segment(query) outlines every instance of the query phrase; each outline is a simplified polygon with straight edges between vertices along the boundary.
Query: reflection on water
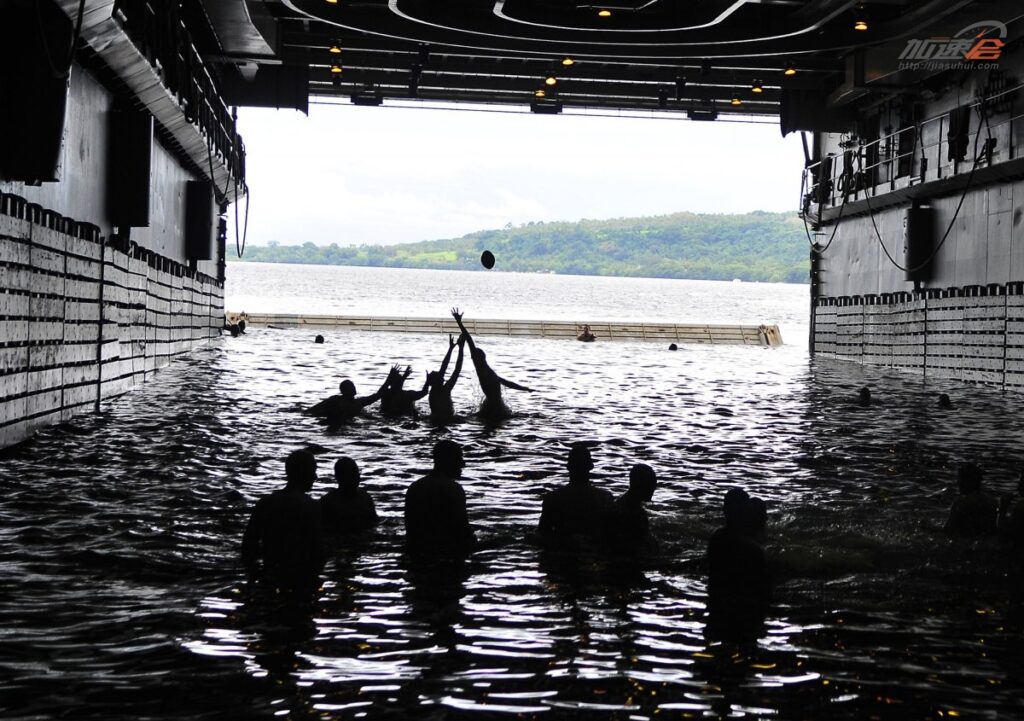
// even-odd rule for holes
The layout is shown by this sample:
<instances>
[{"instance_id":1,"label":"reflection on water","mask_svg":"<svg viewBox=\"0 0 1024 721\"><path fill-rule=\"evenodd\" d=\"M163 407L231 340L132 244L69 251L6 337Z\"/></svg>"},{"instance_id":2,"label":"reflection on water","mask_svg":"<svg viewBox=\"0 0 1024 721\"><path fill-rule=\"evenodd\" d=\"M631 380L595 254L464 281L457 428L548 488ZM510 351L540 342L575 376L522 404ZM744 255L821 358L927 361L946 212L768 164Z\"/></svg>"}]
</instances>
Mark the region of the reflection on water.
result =
<instances>
[{"instance_id":1,"label":"reflection on water","mask_svg":"<svg viewBox=\"0 0 1024 721\"><path fill-rule=\"evenodd\" d=\"M144 388L106 405L103 412L50 430L0 460L0 624L0 712L6 717L245 718L255 716L385 718L466 716L581 717L882 718L1017 717L1024 686L1018 569L995 543L951 544L940 533L956 462L971 457L987 466L993 491L1011 492L1024 455L1013 396L840 365L809 363L800 348L686 347L674 354L652 344L479 338L497 372L535 387L538 393L511 395L518 416L494 428L467 417L445 429L414 419L387 422L372 414L332 433L298 411L335 390L340 375L350 375L364 391L377 387L391 362L410 362L419 373L437 364L446 347L442 337L335 333L316 346L306 332L256 329L240 339L224 339L173 363ZM378 531L335 550L315 599L284 599L245 585L238 552L241 533L255 498L283 484L283 460L289 449L322 445L320 495L329 489L330 465L341 454L356 458L383 519ZM658 546L638 560L542 554L532 538L543 493L563 479L567 440L594 440L595 482L621 495L632 463L649 463L660 478L650 510ZM730 485L739 485L770 502L768 551L776 578L776 601L763 639L746 647L704 640L704 549ZM430 446L444 436L464 443L468 462L463 483L482 545L463 562L406 556L400 513L405 487L430 468ZM479 399L471 367L455 390L456 409L467 413ZM876 406L862 410L852 401L863 384L873 387ZM939 390L952 393L956 410L940 411L934 403Z\"/></svg>"}]
</instances>

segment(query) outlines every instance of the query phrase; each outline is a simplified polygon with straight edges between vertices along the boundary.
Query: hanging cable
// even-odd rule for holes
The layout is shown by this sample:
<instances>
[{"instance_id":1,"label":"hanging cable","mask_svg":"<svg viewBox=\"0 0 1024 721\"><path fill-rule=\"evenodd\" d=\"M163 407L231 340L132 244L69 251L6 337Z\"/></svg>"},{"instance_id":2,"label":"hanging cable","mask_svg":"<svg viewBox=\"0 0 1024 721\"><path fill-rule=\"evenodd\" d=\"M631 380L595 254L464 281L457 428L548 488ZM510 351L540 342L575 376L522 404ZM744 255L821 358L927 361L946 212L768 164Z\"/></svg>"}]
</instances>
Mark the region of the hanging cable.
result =
<instances>
[{"instance_id":1,"label":"hanging cable","mask_svg":"<svg viewBox=\"0 0 1024 721\"><path fill-rule=\"evenodd\" d=\"M841 222L848 197L848 193L844 191L843 197L837 218L830 237L827 243L823 247L819 249L816 243L811 237L805 213L801 213L801 217L807 238L812 252L822 256L828 249L834 240ZM807 169L805 168L803 175L801 187L801 197L803 197L803 191L806 187Z\"/></svg>"},{"instance_id":2,"label":"hanging cable","mask_svg":"<svg viewBox=\"0 0 1024 721\"><path fill-rule=\"evenodd\" d=\"M246 207L244 215L244 223L241 238L241 242L239 245L238 220L238 195L236 189L235 216L236 244L236 251L238 259L243 257L246 243L249 218L250 197L250 190L248 186L244 184L246 203Z\"/></svg>"},{"instance_id":3,"label":"hanging cable","mask_svg":"<svg viewBox=\"0 0 1024 721\"><path fill-rule=\"evenodd\" d=\"M928 257L916 266L910 267L904 267L895 260L887 249L878 229L868 194L864 194L869 217L876 237L885 255L893 266L906 273L913 274L929 265L936 256L948 238L961 210L967 194L971 187L974 173L981 159L978 153L978 141L981 135L981 128L979 127L976 133L973 149L974 159L972 166L967 178L965 186L955 211L941 239ZM980 116L987 121L987 116L982 103L979 103L978 110ZM858 152L858 167L862 165L861 157Z\"/></svg>"}]
</instances>

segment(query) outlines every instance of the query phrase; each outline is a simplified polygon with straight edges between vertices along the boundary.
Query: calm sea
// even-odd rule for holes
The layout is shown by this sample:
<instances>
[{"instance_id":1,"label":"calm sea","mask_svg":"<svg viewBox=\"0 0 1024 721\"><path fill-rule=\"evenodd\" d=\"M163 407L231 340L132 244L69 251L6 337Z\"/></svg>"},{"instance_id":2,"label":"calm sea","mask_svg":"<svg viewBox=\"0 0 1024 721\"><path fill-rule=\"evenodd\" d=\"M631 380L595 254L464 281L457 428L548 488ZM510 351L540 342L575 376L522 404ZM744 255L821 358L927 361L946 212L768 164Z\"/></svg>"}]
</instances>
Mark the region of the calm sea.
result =
<instances>
[{"instance_id":1,"label":"calm sea","mask_svg":"<svg viewBox=\"0 0 1024 721\"><path fill-rule=\"evenodd\" d=\"M941 533L957 464L967 458L984 464L992 491L1011 493L1024 458L1018 396L807 358L805 286L231 264L227 304L232 310L439 316L457 304L470 316L779 323L787 345L777 348L685 345L675 354L654 343L479 337L496 372L537 390L507 395L516 417L486 426L471 414L481 395L469 364L454 393L459 420L438 428L419 418L383 420L374 411L342 428L328 429L301 412L350 376L364 391L378 386L391 363L411 364L417 377L440 362L447 341L436 335L334 332L316 346L309 331L255 328L240 338L223 338L172 363L143 387L0 457L0 717L21 719L99 718L459 718L1016 719L1024 712L1021 567L995 540L954 544ZM256 497L282 485L284 455L300 446L318 451L322 495L336 457L354 457L383 520L376 534L334 550L314 604L287 612L246 584L238 557L240 535ZM637 559L543 553L533 537L544 492L564 482L567 446L578 439L593 443L596 483L620 495L632 463L654 466L660 482L649 508L657 545ZM705 639L705 550L726 490L737 485L765 499L770 509L767 546L776 588L764 636L739 647ZM423 565L405 554L401 517L404 489L429 468L430 447L442 437L463 443L468 463L463 484L481 545L466 561ZM852 401L861 385L871 385L876 405L863 410ZM952 412L935 406L940 391L953 395Z\"/></svg>"}]
</instances>

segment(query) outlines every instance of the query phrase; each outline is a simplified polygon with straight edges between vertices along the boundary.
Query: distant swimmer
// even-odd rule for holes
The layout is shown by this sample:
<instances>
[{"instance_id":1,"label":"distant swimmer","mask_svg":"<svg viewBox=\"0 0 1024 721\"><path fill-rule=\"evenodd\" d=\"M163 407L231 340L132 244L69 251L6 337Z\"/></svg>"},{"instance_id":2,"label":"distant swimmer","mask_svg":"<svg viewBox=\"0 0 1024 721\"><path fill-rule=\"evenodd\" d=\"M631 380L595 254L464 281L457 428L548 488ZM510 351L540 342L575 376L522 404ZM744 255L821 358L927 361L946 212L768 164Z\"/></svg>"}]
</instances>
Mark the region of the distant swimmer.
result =
<instances>
[{"instance_id":1,"label":"distant swimmer","mask_svg":"<svg viewBox=\"0 0 1024 721\"><path fill-rule=\"evenodd\" d=\"M316 587L325 561L320 505L307 495L316 480L316 460L311 452L304 450L297 450L288 455L285 465L287 483L285 488L262 497L257 501L243 536L242 547L242 561L251 578L260 577L278 586L293 589L311 589Z\"/></svg>"},{"instance_id":2,"label":"distant swimmer","mask_svg":"<svg viewBox=\"0 0 1024 721\"><path fill-rule=\"evenodd\" d=\"M959 494L950 508L949 515L944 527L946 533L952 536L972 538L995 534L997 526L998 512L998 503L995 498L982 490L983 470L975 463L962 463L958 470L958 484Z\"/></svg>"},{"instance_id":3,"label":"distant swimmer","mask_svg":"<svg viewBox=\"0 0 1024 721\"><path fill-rule=\"evenodd\" d=\"M338 534L358 533L370 529L379 522L373 499L365 489L359 487L361 476L358 466L354 460L348 457L342 457L335 463L334 472L338 487L330 491L319 499L324 525L327 531Z\"/></svg>"},{"instance_id":4,"label":"distant swimmer","mask_svg":"<svg viewBox=\"0 0 1024 721\"><path fill-rule=\"evenodd\" d=\"M426 396L429 390L429 378L420 390L416 391L404 390L404 384L413 371L407 365L403 372L397 365L393 366L381 395L381 413L386 416L395 417L414 414L416 402Z\"/></svg>"},{"instance_id":5,"label":"distant swimmer","mask_svg":"<svg viewBox=\"0 0 1024 721\"><path fill-rule=\"evenodd\" d=\"M452 315L458 324L466 340L478 379L485 398L480 410L481 415L493 417L506 417L509 413L502 399L501 392L502 385L515 390L532 392L531 389L500 377L488 364L483 350L478 349L462 321L463 315L457 308L452 308Z\"/></svg>"},{"instance_id":6,"label":"distant swimmer","mask_svg":"<svg viewBox=\"0 0 1024 721\"><path fill-rule=\"evenodd\" d=\"M404 516L407 543L412 549L441 547L446 548L466 548L474 544L475 536L468 519L465 492L458 482L465 464L461 446L450 440L440 440L432 450L433 470L424 477L412 483L407 490L405 497Z\"/></svg>"},{"instance_id":7,"label":"distant swimmer","mask_svg":"<svg viewBox=\"0 0 1024 721\"><path fill-rule=\"evenodd\" d=\"M319 334L318 333L315 337L314 342L316 344L323 344L325 343L325 339L323 335Z\"/></svg>"},{"instance_id":8,"label":"distant swimmer","mask_svg":"<svg viewBox=\"0 0 1024 721\"><path fill-rule=\"evenodd\" d=\"M618 547L639 545L648 540L650 534L648 516L643 504L652 499L656 484L656 474L649 465L640 463L632 467L629 478L629 489L614 502L608 515L608 539Z\"/></svg>"},{"instance_id":9,"label":"distant swimmer","mask_svg":"<svg viewBox=\"0 0 1024 721\"><path fill-rule=\"evenodd\" d=\"M709 542L707 554L708 566L708 636L725 640L740 641L758 637L762 632L771 597L771 583L763 550L758 541L758 536L763 534L763 523L759 518L758 506L745 491L734 487L725 494L724 506L725 525L714 532Z\"/></svg>"},{"instance_id":10,"label":"distant swimmer","mask_svg":"<svg viewBox=\"0 0 1024 721\"><path fill-rule=\"evenodd\" d=\"M449 348L438 371L429 372L427 381L429 388L428 398L429 402L431 419L435 421L446 421L454 417L454 407L451 394L460 374L464 357L465 336L461 334L457 342L449 334ZM444 378L453 350L458 345L458 353L454 369L446 382Z\"/></svg>"},{"instance_id":11,"label":"distant swimmer","mask_svg":"<svg viewBox=\"0 0 1024 721\"><path fill-rule=\"evenodd\" d=\"M951 409L952 405L951 400L949 395L945 393L941 393L938 398L937 406L941 409Z\"/></svg>"},{"instance_id":12,"label":"distant swimmer","mask_svg":"<svg viewBox=\"0 0 1024 721\"><path fill-rule=\"evenodd\" d=\"M858 396L858 405L865 407L869 407L872 401L871 392L869 387L865 386L860 389Z\"/></svg>"},{"instance_id":13,"label":"distant swimmer","mask_svg":"<svg viewBox=\"0 0 1024 721\"><path fill-rule=\"evenodd\" d=\"M245 334L246 323L245 319L241 318L234 323L229 323L225 324L224 329L230 333L232 337L236 337L242 334Z\"/></svg>"},{"instance_id":14,"label":"distant swimmer","mask_svg":"<svg viewBox=\"0 0 1024 721\"><path fill-rule=\"evenodd\" d=\"M339 394L331 396L319 402L307 410L307 414L324 418L333 423L349 420L358 415L362 409L378 401L384 392L391 378L391 374L374 394L364 397L357 397L355 384L349 379L342 380L339 385Z\"/></svg>"},{"instance_id":15,"label":"distant swimmer","mask_svg":"<svg viewBox=\"0 0 1024 721\"><path fill-rule=\"evenodd\" d=\"M678 347L676 343L671 343L668 347L669 352L670 351L677 351Z\"/></svg>"},{"instance_id":16,"label":"distant swimmer","mask_svg":"<svg viewBox=\"0 0 1024 721\"><path fill-rule=\"evenodd\" d=\"M592 486L590 475L594 465L589 448L581 443L574 443L569 452L567 465L569 477L568 484L548 492L543 498L538 530L541 536L547 540L576 536L593 537L598 535L605 529L608 515L615 500L609 491Z\"/></svg>"},{"instance_id":17,"label":"distant swimmer","mask_svg":"<svg viewBox=\"0 0 1024 721\"><path fill-rule=\"evenodd\" d=\"M585 324L582 331L577 335L577 340L583 342L592 342L596 340L596 336L592 332L590 326Z\"/></svg>"}]
</instances>

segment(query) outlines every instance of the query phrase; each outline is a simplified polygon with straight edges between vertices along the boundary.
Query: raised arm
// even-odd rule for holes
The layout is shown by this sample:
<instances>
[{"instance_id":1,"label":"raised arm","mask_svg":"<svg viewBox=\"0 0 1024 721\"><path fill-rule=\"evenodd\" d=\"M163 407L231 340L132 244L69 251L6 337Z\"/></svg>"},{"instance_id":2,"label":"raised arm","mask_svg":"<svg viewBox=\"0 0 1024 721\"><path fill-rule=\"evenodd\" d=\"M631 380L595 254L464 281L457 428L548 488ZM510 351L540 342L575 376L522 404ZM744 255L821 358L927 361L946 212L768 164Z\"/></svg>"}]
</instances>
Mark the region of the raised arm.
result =
<instances>
[{"instance_id":1,"label":"raised arm","mask_svg":"<svg viewBox=\"0 0 1024 721\"><path fill-rule=\"evenodd\" d=\"M372 395L361 398L357 398L353 401L358 408L364 408L378 401L396 376L397 366L393 366L389 371L388 375L380 387Z\"/></svg>"},{"instance_id":2,"label":"raised arm","mask_svg":"<svg viewBox=\"0 0 1024 721\"><path fill-rule=\"evenodd\" d=\"M412 394L410 397L412 401L416 401L421 399L427 395L429 391L430 383L429 378L429 374L428 372L423 386L421 390L415 392L411 392Z\"/></svg>"},{"instance_id":3,"label":"raised arm","mask_svg":"<svg viewBox=\"0 0 1024 721\"><path fill-rule=\"evenodd\" d=\"M458 308L452 308L452 316L456 321L462 333L462 335L466 340L466 342L469 346L471 354L475 349L475 345L471 336L465 327L462 320L463 316L463 313L459 312Z\"/></svg>"},{"instance_id":4,"label":"raised arm","mask_svg":"<svg viewBox=\"0 0 1024 721\"><path fill-rule=\"evenodd\" d=\"M458 344L458 353L455 366L452 375L444 384L446 390L450 393L454 387L458 379L462 367L464 356L464 352L465 336L460 336Z\"/></svg>"},{"instance_id":5,"label":"raised arm","mask_svg":"<svg viewBox=\"0 0 1024 721\"><path fill-rule=\"evenodd\" d=\"M498 379L501 384L509 388L517 390L529 392L533 392L533 390L529 388L503 378L498 375Z\"/></svg>"},{"instance_id":6,"label":"raised arm","mask_svg":"<svg viewBox=\"0 0 1024 721\"><path fill-rule=\"evenodd\" d=\"M443 379L453 351L455 347L456 343L452 335L449 333L449 346L438 372ZM461 341L461 334L460 339Z\"/></svg>"}]
</instances>

